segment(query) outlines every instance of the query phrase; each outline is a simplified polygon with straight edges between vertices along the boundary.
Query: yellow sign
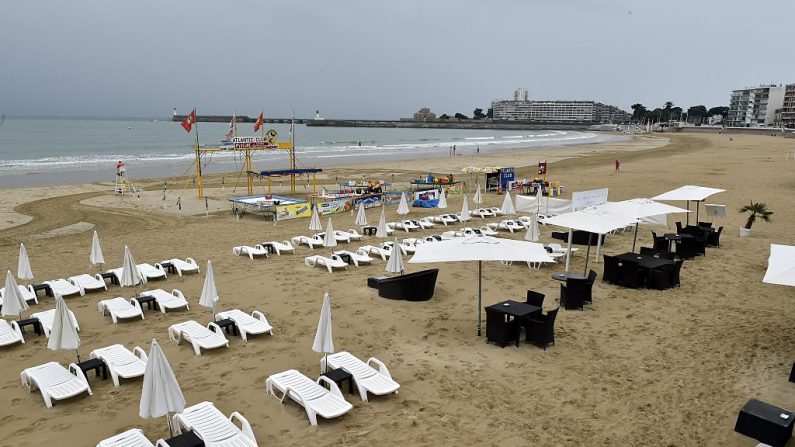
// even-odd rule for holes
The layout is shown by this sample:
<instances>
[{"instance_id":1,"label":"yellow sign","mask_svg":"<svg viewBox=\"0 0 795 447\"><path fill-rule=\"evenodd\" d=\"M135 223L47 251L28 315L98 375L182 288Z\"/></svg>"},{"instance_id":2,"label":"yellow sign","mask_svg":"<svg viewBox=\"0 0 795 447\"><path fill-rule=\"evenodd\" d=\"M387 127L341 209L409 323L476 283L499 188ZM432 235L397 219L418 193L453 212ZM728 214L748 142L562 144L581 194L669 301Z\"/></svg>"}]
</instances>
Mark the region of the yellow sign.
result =
<instances>
[{"instance_id":1,"label":"yellow sign","mask_svg":"<svg viewBox=\"0 0 795 447\"><path fill-rule=\"evenodd\" d=\"M291 142L279 142L278 144L278 148L284 150L288 150L292 149L292 145Z\"/></svg>"}]
</instances>

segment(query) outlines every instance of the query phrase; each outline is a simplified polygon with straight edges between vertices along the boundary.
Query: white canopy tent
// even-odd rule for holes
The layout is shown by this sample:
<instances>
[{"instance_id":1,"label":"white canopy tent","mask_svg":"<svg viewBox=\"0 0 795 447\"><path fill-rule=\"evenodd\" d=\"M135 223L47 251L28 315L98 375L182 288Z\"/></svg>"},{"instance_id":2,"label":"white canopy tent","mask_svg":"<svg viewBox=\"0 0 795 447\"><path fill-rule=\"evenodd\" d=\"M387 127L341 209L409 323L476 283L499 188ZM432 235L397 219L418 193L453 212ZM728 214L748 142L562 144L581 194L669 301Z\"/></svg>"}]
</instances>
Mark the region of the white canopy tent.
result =
<instances>
[{"instance_id":1,"label":"white canopy tent","mask_svg":"<svg viewBox=\"0 0 795 447\"><path fill-rule=\"evenodd\" d=\"M205 307L210 307L213 312L213 322L215 319L215 311L217 303L219 300L219 295L214 278L214 274L212 264L210 260L207 261L206 275L199 301L199 304Z\"/></svg>"},{"instance_id":2,"label":"white canopy tent","mask_svg":"<svg viewBox=\"0 0 795 447\"><path fill-rule=\"evenodd\" d=\"M552 259L541 244L530 242L476 235L464 238L455 238L432 243L421 244L417 245L415 255L407 262L414 263L457 262L466 261L477 261L478 269L478 336L481 336L482 308L482 261L511 261L535 263L540 262L552 262Z\"/></svg>"},{"instance_id":3,"label":"white canopy tent","mask_svg":"<svg viewBox=\"0 0 795 447\"><path fill-rule=\"evenodd\" d=\"M368 225L366 215L364 202L360 203L359 208L355 222L357 226L363 227Z\"/></svg>"},{"instance_id":4,"label":"white canopy tent","mask_svg":"<svg viewBox=\"0 0 795 447\"><path fill-rule=\"evenodd\" d=\"M4 289L4 300L0 311L0 315L5 316L15 316L21 318L23 312L29 309L27 302L20 292L17 284L10 270L7 271Z\"/></svg>"},{"instance_id":5,"label":"white canopy tent","mask_svg":"<svg viewBox=\"0 0 795 447\"><path fill-rule=\"evenodd\" d=\"M694 200L697 204L696 209L696 222L699 218L699 203L711 196L718 193L725 192L724 189L705 187L694 185L686 185L679 188L663 193L652 198L652 200L667 201L686 201L688 210L690 202ZM686 222L689 224L689 214Z\"/></svg>"},{"instance_id":6,"label":"white canopy tent","mask_svg":"<svg viewBox=\"0 0 795 447\"><path fill-rule=\"evenodd\" d=\"M481 193L481 189L479 184L478 182L477 187L473 200L474 203L479 205L479 204L483 203L483 201Z\"/></svg>"},{"instance_id":7,"label":"white canopy tent","mask_svg":"<svg viewBox=\"0 0 795 447\"><path fill-rule=\"evenodd\" d=\"M401 197L397 211L399 215L404 216L410 212L407 202L407 198L405 192L401 192Z\"/></svg>"},{"instance_id":8,"label":"white canopy tent","mask_svg":"<svg viewBox=\"0 0 795 447\"><path fill-rule=\"evenodd\" d=\"M23 280L29 280L32 282L34 278L30 264L29 258L25 247L23 243L20 244L18 263L18 268L17 277Z\"/></svg>"},{"instance_id":9,"label":"white canopy tent","mask_svg":"<svg viewBox=\"0 0 795 447\"><path fill-rule=\"evenodd\" d=\"M544 223L563 227L569 229L568 240L568 248L566 256L566 272L569 272L573 230L579 230L602 235L619 228L626 227L637 222L637 218L604 208L602 205L590 207L574 212L546 218ZM586 255L586 271L590 253ZM590 252L590 242L588 248Z\"/></svg>"},{"instance_id":10,"label":"white canopy tent","mask_svg":"<svg viewBox=\"0 0 795 447\"><path fill-rule=\"evenodd\" d=\"M506 191L503 203L501 209L502 214L507 216L508 215L512 215L516 214L515 207L511 198L510 191Z\"/></svg>"},{"instance_id":11,"label":"white canopy tent","mask_svg":"<svg viewBox=\"0 0 795 447\"><path fill-rule=\"evenodd\" d=\"M178 382L169 363L157 341L153 339L146 363L140 402L139 407L139 417L144 418L155 418L166 416L170 436L174 435L170 414L183 412L186 402Z\"/></svg>"},{"instance_id":12,"label":"white canopy tent","mask_svg":"<svg viewBox=\"0 0 795 447\"><path fill-rule=\"evenodd\" d=\"M322 231L322 224L320 220L318 212L317 205L312 206L312 213L309 228L310 231L317 232Z\"/></svg>"},{"instance_id":13,"label":"white canopy tent","mask_svg":"<svg viewBox=\"0 0 795 447\"><path fill-rule=\"evenodd\" d=\"M334 248L337 244L335 233L335 230L333 229L332 218L329 216L323 240L323 246L329 248Z\"/></svg>"},{"instance_id":14,"label":"white canopy tent","mask_svg":"<svg viewBox=\"0 0 795 447\"><path fill-rule=\"evenodd\" d=\"M791 286L795 286L795 246L771 244L770 249L770 255L768 261L768 268L762 281L766 283Z\"/></svg>"},{"instance_id":15,"label":"white canopy tent","mask_svg":"<svg viewBox=\"0 0 795 447\"><path fill-rule=\"evenodd\" d=\"M546 197L540 198L535 196L515 195L515 208L517 212L534 213L538 213L544 215L558 215L571 212L571 200Z\"/></svg>"},{"instance_id":16,"label":"white canopy tent","mask_svg":"<svg viewBox=\"0 0 795 447\"><path fill-rule=\"evenodd\" d=\"M56 294L55 297L56 305L54 319L47 346L52 350L75 350L78 363L80 363L80 357L78 349L81 342L76 328L70 312L64 300L61 296Z\"/></svg>"},{"instance_id":17,"label":"white canopy tent","mask_svg":"<svg viewBox=\"0 0 795 447\"><path fill-rule=\"evenodd\" d=\"M376 238L388 238L388 231L386 223L385 214L385 209L383 206L382 209L377 227L376 234Z\"/></svg>"},{"instance_id":18,"label":"white canopy tent","mask_svg":"<svg viewBox=\"0 0 795 447\"><path fill-rule=\"evenodd\" d=\"M386 272L392 273L403 274L404 268L404 263L402 257L402 251L398 243L397 239L395 239L390 251L390 256L386 266Z\"/></svg>"},{"instance_id":19,"label":"white canopy tent","mask_svg":"<svg viewBox=\"0 0 795 447\"><path fill-rule=\"evenodd\" d=\"M639 222L658 222L657 216L667 216L668 214L685 213L689 213L689 210L657 202L653 200L645 198L636 198L617 202L609 202L600 206L601 208L638 219L635 224L635 231L632 250L634 253L636 245ZM652 220L646 221L645 218L651 218ZM666 223L667 227L667 219L663 219Z\"/></svg>"},{"instance_id":20,"label":"white canopy tent","mask_svg":"<svg viewBox=\"0 0 795 447\"><path fill-rule=\"evenodd\" d=\"M441 188L439 192L439 199L438 203L437 208L441 209L445 209L448 207L447 203L446 194L444 188Z\"/></svg>"},{"instance_id":21,"label":"white canopy tent","mask_svg":"<svg viewBox=\"0 0 795 447\"><path fill-rule=\"evenodd\" d=\"M324 295L318 324L312 348L314 352L324 353L323 370L324 374L327 367L326 362L327 354L335 352L333 341L330 299L328 292L327 291Z\"/></svg>"},{"instance_id":22,"label":"white canopy tent","mask_svg":"<svg viewBox=\"0 0 795 447\"><path fill-rule=\"evenodd\" d=\"M100 264L100 270L102 271L105 262L100 243L99 237L96 229L93 233L91 253L90 254L90 261L92 265Z\"/></svg>"}]
</instances>

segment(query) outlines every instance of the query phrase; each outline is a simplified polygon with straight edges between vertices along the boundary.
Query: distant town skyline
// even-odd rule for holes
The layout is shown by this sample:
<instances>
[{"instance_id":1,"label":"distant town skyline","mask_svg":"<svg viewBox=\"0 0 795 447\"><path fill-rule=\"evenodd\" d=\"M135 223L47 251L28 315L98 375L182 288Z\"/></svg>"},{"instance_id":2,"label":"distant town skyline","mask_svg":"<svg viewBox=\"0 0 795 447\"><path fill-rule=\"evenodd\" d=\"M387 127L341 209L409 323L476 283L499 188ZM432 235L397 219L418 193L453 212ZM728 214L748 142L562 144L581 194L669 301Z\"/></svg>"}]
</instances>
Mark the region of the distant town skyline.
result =
<instances>
[{"instance_id":1,"label":"distant town skyline","mask_svg":"<svg viewBox=\"0 0 795 447\"><path fill-rule=\"evenodd\" d=\"M526 88L531 100L592 100L630 110L631 104L642 103L652 110L668 101L684 108L701 104L710 107L728 105L731 90L770 83L783 84L795 82L795 61L784 52L789 18L795 15L795 2L784 0L704 0L697 2L677 0L538 1L534 2L457 0L385 2L354 0L343 2L291 2L282 0L265 4L254 0L171 2L148 0L130 3L90 1L68 2L47 1L6 3L0 20L0 38L5 44L0 51L4 67L0 72L0 116L49 116L170 117L173 106L182 114L196 106L200 114L258 114L262 109L268 117L313 117L315 110L330 118L399 119L426 107L438 114L471 113L476 108L487 109L493 100L510 99L517 88ZM748 25L748 9L765 12L765 39L742 38L731 33Z\"/></svg>"}]
</instances>

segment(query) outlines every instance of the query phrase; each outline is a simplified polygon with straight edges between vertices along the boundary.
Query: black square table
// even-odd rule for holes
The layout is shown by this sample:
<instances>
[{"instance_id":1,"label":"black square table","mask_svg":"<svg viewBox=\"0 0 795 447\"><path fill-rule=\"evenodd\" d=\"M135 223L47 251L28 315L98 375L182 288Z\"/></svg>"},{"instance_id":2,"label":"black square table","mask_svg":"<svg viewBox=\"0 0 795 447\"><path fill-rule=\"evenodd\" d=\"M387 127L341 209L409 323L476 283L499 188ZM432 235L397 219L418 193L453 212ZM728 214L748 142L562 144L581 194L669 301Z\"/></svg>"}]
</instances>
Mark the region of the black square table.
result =
<instances>
[{"instance_id":1,"label":"black square table","mask_svg":"<svg viewBox=\"0 0 795 447\"><path fill-rule=\"evenodd\" d=\"M168 274L177 274L177 270L175 265L171 262L161 262L160 264L165 270Z\"/></svg>"},{"instance_id":2,"label":"black square table","mask_svg":"<svg viewBox=\"0 0 795 447\"><path fill-rule=\"evenodd\" d=\"M377 227L373 226L364 226L362 231L364 235L373 236L377 233Z\"/></svg>"},{"instance_id":3,"label":"black square table","mask_svg":"<svg viewBox=\"0 0 795 447\"><path fill-rule=\"evenodd\" d=\"M774 447L783 446L788 442L792 435L795 421L795 413L751 398L739 412L734 430L742 434Z\"/></svg>"},{"instance_id":4,"label":"black square table","mask_svg":"<svg viewBox=\"0 0 795 447\"><path fill-rule=\"evenodd\" d=\"M678 243L685 239L694 239L694 235L687 233L675 234L677 233L667 233L663 236L668 242L668 251L673 253L672 246L673 243Z\"/></svg>"},{"instance_id":5,"label":"black square table","mask_svg":"<svg viewBox=\"0 0 795 447\"><path fill-rule=\"evenodd\" d=\"M99 359L93 358L88 360L81 362L77 364L86 376L86 380L88 377L88 372L94 369L96 378L100 377L100 372L102 375L102 380L107 380L107 367L105 363Z\"/></svg>"},{"instance_id":6,"label":"black square table","mask_svg":"<svg viewBox=\"0 0 795 447\"><path fill-rule=\"evenodd\" d=\"M353 394L353 379L351 374L347 372L340 368L332 369L321 375L322 376L326 377L332 381L342 390L342 383L348 380L348 390L349 394Z\"/></svg>"},{"instance_id":7,"label":"black square table","mask_svg":"<svg viewBox=\"0 0 795 447\"><path fill-rule=\"evenodd\" d=\"M27 319L16 321L22 333L25 333L25 326L33 326L34 332L38 335L42 335L42 328L41 324L39 320L35 318L30 318L32 319Z\"/></svg>"},{"instance_id":8,"label":"black square table","mask_svg":"<svg viewBox=\"0 0 795 447\"><path fill-rule=\"evenodd\" d=\"M584 280L588 278L584 276L576 273L568 272L561 272L559 273L555 273L550 276L557 281L561 281L565 282L568 278Z\"/></svg>"},{"instance_id":9,"label":"black square table","mask_svg":"<svg viewBox=\"0 0 795 447\"><path fill-rule=\"evenodd\" d=\"M224 329L227 334L239 335L237 326L235 322L231 319L227 318L228 319L224 319L215 321L215 325L216 324L223 329Z\"/></svg>"},{"instance_id":10,"label":"black square table","mask_svg":"<svg viewBox=\"0 0 795 447\"><path fill-rule=\"evenodd\" d=\"M202 439L197 436L193 431L189 431L176 436L165 440L166 444L170 447L204 447L205 445Z\"/></svg>"},{"instance_id":11,"label":"black square table","mask_svg":"<svg viewBox=\"0 0 795 447\"><path fill-rule=\"evenodd\" d=\"M52 297L53 297L53 294L51 289L49 285L47 284L37 284L39 285L34 285L32 286L33 292L38 298L38 291L40 290L44 290L45 292L45 296Z\"/></svg>"},{"instance_id":12,"label":"black square table","mask_svg":"<svg viewBox=\"0 0 795 447\"><path fill-rule=\"evenodd\" d=\"M516 324L515 320L521 318L526 318L534 314L541 312L541 307L511 300L505 300L505 301L494 304L485 308L487 315L487 342L492 341L504 347L509 341L515 341L517 347L519 344L519 338L514 326Z\"/></svg>"},{"instance_id":13,"label":"black square table","mask_svg":"<svg viewBox=\"0 0 795 447\"><path fill-rule=\"evenodd\" d=\"M665 266L672 266L676 263L672 260L634 253L626 253L615 256L619 260L626 262L637 262L640 267L650 271Z\"/></svg>"},{"instance_id":14,"label":"black square table","mask_svg":"<svg viewBox=\"0 0 795 447\"><path fill-rule=\"evenodd\" d=\"M153 309L158 310L159 306L155 297L148 295L143 295L136 298L135 299L143 309L143 307L145 304L149 310Z\"/></svg>"},{"instance_id":15,"label":"black square table","mask_svg":"<svg viewBox=\"0 0 795 447\"><path fill-rule=\"evenodd\" d=\"M115 285L119 285L119 281L117 276L115 274L108 272L104 272L100 274L103 279L105 280L109 279L111 280L111 284Z\"/></svg>"}]
</instances>

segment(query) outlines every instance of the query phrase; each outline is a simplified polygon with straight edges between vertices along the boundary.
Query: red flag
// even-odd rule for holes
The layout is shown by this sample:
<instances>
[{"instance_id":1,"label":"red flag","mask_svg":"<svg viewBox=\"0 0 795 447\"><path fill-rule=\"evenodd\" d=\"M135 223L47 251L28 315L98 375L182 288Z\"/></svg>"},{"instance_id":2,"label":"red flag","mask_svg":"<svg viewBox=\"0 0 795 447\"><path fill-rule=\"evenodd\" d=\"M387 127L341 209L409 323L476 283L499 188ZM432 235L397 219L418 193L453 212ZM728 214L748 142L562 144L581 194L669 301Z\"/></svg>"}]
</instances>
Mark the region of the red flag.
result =
<instances>
[{"instance_id":1,"label":"red flag","mask_svg":"<svg viewBox=\"0 0 795 447\"><path fill-rule=\"evenodd\" d=\"M187 131L185 132L190 132L192 129L192 124L196 123L196 110L194 109L190 114L186 116L186 117L181 123L182 127Z\"/></svg>"},{"instance_id":2,"label":"red flag","mask_svg":"<svg viewBox=\"0 0 795 447\"><path fill-rule=\"evenodd\" d=\"M264 112L261 112L254 126L254 132L256 133L262 126L264 122Z\"/></svg>"}]
</instances>

